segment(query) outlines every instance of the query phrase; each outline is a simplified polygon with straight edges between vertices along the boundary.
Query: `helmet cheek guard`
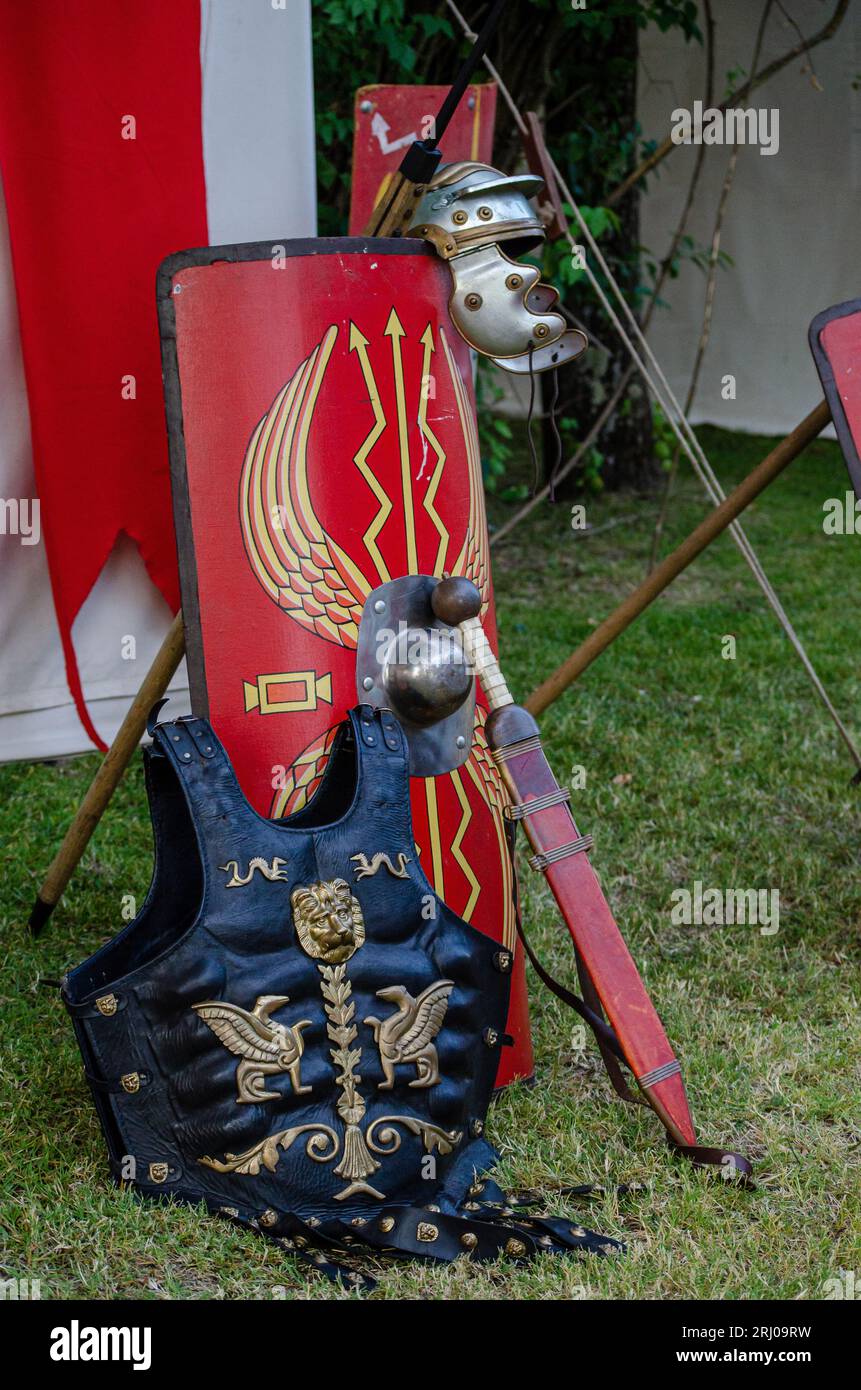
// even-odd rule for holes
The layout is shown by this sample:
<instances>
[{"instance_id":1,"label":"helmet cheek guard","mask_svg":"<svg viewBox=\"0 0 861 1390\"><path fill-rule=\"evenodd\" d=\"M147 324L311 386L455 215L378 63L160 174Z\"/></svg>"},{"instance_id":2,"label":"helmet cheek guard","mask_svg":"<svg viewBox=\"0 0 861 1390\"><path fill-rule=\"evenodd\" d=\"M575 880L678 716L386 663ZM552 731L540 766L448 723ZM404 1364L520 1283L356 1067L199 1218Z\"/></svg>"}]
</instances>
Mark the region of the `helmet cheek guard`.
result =
<instances>
[{"instance_id":1,"label":"helmet cheek guard","mask_svg":"<svg viewBox=\"0 0 861 1390\"><path fill-rule=\"evenodd\" d=\"M409 235L427 239L448 263L454 284L448 308L454 325L470 347L514 374L550 370L580 355L589 343L584 333L568 328L562 315L553 310L559 296L554 287L541 282L538 268L512 260L539 245L544 237L544 227L527 199L540 189L542 180L532 175L508 177L487 165L464 162L441 167L417 208Z\"/></svg>"}]
</instances>

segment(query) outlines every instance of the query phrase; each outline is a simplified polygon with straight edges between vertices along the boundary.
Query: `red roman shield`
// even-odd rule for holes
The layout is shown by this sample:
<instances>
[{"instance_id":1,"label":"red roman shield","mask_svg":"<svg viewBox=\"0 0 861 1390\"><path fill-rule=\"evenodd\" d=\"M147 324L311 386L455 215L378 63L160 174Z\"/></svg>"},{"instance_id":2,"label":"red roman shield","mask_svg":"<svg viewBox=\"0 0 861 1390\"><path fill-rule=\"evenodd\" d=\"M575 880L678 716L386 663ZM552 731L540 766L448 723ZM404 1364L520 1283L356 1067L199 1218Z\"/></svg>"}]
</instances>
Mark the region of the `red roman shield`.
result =
<instances>
[{"instance_id":1,"label":"red roman shield","mask_svg":"<svg viewBox=\"0 0 861 1390\"><path fill-rule=\"evenodd\" d=\"M450 279L446 267L422 244L398 239L322 239L183 252L162 264L158 290L174 503L193 711L211 717L252 805L274 817L301 809L318 784L337 723L356 701L355 651L363 602L377 585L409 573L466 575L480 586L485 600L484 627L495 646L496 634L469 352L447 318ZM499 1084L533 1072L522 958L515 950L515 886L503 819L505 793L483 735L484 708L478 705L470 759L455 772L412 780L414 830L422 864L440 896L462 917L516 953L509 1031L516 1044L503 1052Z\"/></svg>"},{"instance_id":2,"label":"red roman shield","mask_svg":"<svg viewBox=\"0 0 861 1390\"><path fill-rule=\"evenodd\" d=\"M809 328L809 342L832 416L837 435L857 498L861 499L861 298L826 309L814 318Z\"/></svg>"}]
</instances>

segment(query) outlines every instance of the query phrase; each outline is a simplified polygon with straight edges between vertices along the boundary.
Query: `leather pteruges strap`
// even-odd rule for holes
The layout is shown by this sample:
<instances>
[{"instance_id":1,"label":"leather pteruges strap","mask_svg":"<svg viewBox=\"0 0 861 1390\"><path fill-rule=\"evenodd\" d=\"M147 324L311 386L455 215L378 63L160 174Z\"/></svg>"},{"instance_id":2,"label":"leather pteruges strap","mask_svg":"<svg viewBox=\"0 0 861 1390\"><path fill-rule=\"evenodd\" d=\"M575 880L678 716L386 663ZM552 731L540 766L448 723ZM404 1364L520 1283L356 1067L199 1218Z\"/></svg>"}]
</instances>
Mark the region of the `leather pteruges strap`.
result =
<instances>
[{"instance_id":1,"label":"leather pteruges strap","mask_svg":"<svg viewBox=\"0 0 861 1390\"><path fill-rule=\"evenodd\" d=\"M376 1279L354 1263L370 1253L447 1262L466 1256L478 1262L494 1261L501 1256L521 1263L542 1252L576 1252L602 1256L625 1250L622 1242L564 1219L520 1211L499 1191L499 1201L474 1201L468 1204L470 1216L424 1207L383 1207L369 1219L348 1223L336 1220L314 1225L289 1212L271 1209L258 1219L241 1215L236 1208L218 1208L218 1215L236 1225L256 1231L333 1280L366 1292L376 1288Z\"/></svg>"}]
</instances>

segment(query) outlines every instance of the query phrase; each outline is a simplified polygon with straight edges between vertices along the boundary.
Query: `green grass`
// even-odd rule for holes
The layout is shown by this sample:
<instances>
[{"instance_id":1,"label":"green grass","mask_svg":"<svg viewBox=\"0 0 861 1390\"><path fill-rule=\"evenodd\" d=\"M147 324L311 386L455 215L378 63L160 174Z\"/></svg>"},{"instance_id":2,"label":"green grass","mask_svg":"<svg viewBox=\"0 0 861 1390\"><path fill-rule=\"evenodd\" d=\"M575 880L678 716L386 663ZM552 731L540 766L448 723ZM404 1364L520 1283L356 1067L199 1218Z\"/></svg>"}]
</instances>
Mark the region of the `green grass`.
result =
<instances>
[{"instance_id":1,"label":"green grass","mask_svg":"<svg viewBox=\"0 0 861 1390\"><path fill-rule=\"evenodd\" d=\"M861 789L849 787L852 764L734 546L724 537L543 716L547 753L562 782L577 763L587 768L587 787L573 796L579 825L596 836L594 861L684 1068L702 1141L738 1147L756 1160L757 1190L741 1192L668 1156L656 1117L615 1099L590 1040L584 1057L571 1048L576 1019L531 980L538 1085L510 1089L492 1108L488 1133L503 1151L502 1180L547 1191L547 1208L629 1241L628 1254L601 1261L545 1257L531 1266L380 1266L379 1298L819 1298L824 1281L861 1266L861 1055L858 1001ZM0 1219L5 1275L42 1279L42 1297L356 1297L309 1275L277 1248L189 1209L146 1204L109 1186L101 1139L68 1020L55 991L38 985L39 975L59 976L121 925L122 896L143 897L150 877L150 839L140 760L135 761L44 939L34 944L23 927L41 875L97 764L90 758L0 768L0 835L6 843L2 893ZM587 505L591 524L634 515L637 519L586 539L571 530L566 506L544 506L494 554L503 662L516 696L525 696L643 576L655 503L628 496L601 497ZM822 535L822 502L848 486L837 446L820 441L749 512L744 523L838 708L861 740L858 604L861 593L861 542ZM780 931L764 937L755 926L677 926L670 921L670 894L698 878L708 886L780 889ZM545 962L562 978L572 977L571 950L543 882L523 868L525 915ZM701 435L726 486L738 480L766 451L767 441L706 429ZM677 542L705 512L700 487L685 475L676 494L665 548ZM574 1203L552 1195L555 1184L587 1182L646 1184L638 1195ZM736 635L737 660L721 659L721 637Z\"/></svg>"}]
</instances>

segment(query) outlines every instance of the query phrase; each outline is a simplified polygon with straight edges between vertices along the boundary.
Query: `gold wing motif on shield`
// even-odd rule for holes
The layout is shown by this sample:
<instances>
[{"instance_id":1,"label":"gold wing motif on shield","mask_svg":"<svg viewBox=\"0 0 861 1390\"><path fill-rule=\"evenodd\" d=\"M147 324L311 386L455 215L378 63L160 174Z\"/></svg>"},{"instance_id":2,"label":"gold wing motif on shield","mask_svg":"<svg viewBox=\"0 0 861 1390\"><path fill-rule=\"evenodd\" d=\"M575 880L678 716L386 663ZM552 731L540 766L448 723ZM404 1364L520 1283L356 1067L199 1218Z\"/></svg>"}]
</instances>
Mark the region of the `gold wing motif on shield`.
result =
<instances>
[{"instance_id":1,"label":"gold wing motif on shield","mask_svg":"<svg viewBox=\"0 0 861 1390\"><path fill-rule=\"evenodd\" d=\"M372 587L350 557L323 528L312 506L307 475L307 445L312 416L338 331L333 324L283 388L254 431L245 456L240 483L240 515L244 544L254 573L270 597L291 617L326 640L355 649L362 607Z\"/></svg>"}]
</instances>

